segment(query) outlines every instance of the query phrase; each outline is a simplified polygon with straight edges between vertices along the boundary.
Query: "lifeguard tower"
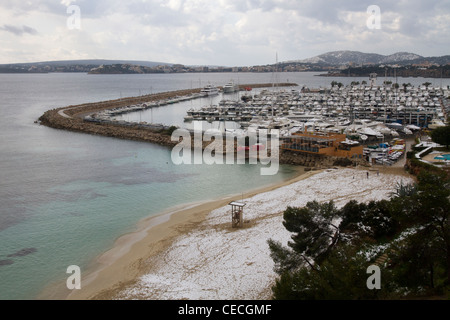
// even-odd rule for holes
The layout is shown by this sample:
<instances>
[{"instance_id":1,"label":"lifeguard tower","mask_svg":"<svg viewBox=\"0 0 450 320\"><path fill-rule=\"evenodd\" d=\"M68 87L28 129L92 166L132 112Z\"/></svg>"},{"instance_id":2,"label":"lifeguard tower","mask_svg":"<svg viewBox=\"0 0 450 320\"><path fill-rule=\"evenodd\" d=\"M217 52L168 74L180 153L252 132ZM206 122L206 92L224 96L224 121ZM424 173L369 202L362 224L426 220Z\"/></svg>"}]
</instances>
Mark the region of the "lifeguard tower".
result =
<instances>
[{"instance_id":1,"label":"lifeguard tower","mask_svg":"<svg viewBox=\"0 0 450 320\"><path fill-rule=\"evenodd\" d=\"M243 208L245 205L245 203L234 201L228 204L232 207L232 228L239 228L243 227L244 220L243 219Z\"/></svg>"}]
</instances>

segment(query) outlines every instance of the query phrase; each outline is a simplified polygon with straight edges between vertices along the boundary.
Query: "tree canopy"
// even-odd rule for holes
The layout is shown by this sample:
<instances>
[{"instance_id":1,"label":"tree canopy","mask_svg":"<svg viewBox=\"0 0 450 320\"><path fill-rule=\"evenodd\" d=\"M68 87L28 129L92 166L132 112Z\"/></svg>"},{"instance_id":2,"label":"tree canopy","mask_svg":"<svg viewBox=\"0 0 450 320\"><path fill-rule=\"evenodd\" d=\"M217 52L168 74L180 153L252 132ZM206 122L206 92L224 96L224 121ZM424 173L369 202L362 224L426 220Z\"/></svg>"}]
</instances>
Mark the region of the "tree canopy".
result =
<instances>
[{"instance_id":1,"label":"tree canopy","mask_svg":"<svg viewBox=\"0 0 450 320\"><path fill-rule=\"evenodd\" d=\"M443 294L450 289L450 199L449 180L445 174L430 173L425 171L419 175L417 185L399 185L389 200L374 201L367 203L350 202L338 209L333 202L319 203L315 201L310 202L303 208L288 207L284 213L284 227L293 234L286 247L272 240L268 241L278 278L273 288L274 299L375 299L404 298L407 294L417 296L429 294ZM365 284L368 277L366 270L371 265L378 265L382 271L382 290L369 290Z\"/></svg>"},{"instance_id":2,"label":"tree canopy","mask_svg":"<svg viewBox=\"0 0 450 320\"><path fill-rule=\"evenodd\" d=\"M445 145L448 150L450 143L450 125L446 125L448 126L439 127L435 129L431 132L431 137L434 142L443 145Z\"/></svg>"}]
</instances>

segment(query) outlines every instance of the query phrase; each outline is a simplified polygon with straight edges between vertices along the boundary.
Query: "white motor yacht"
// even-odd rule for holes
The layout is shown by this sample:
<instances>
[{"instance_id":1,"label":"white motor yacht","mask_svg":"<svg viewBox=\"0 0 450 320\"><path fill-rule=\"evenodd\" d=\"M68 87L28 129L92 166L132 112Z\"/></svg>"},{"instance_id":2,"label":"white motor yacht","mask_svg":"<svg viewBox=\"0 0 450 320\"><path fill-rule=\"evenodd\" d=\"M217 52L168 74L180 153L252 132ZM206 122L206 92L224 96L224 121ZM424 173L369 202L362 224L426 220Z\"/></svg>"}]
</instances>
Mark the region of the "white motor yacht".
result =
<instances>
[{"instance_id":1,"label":"white motor yacht","mask_svg":"<svg viewBox=\"0 0 450 320\"><path fill-rule=\"evenodd\" d=\"M201 92L202 94L208 96L218 95L219 93L219 92L218 88L210 84L206 86L201 90Z\"/></svg>"},{"instance_id":2,"label":"white motor yacht","mask_svg":"<svg viewBox=\"0 0 450 320\"><path fill-rule=\"evenodd\" d=\"M239 85L236 84L232 81L228 82L223 88L223 92L226 93L233 93L239 91Z\"/></svg>"}]
</instances>

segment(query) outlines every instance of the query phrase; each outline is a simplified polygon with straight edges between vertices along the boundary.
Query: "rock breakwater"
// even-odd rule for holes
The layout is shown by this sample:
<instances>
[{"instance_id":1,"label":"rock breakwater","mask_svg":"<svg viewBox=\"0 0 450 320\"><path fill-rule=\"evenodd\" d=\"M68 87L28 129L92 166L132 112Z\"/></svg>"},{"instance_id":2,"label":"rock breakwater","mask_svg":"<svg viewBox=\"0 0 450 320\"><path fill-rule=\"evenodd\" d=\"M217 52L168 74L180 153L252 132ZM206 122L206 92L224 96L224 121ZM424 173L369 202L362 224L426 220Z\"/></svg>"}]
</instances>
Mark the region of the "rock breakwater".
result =
<instances>
[{"instance_id":1,"label":"rock breakwater","mask_svg":"<svg viewBox=\"0 0 450 320\"><path fill-rule=\"evenodd\" d=\"M201 88L194 89L180 90L153 94L136 97L132 97L113 100L75 105L49 110L44 113L39 119L41 124L52 128L71 131L131 140L149 142L172 147L178 143L171 141L171 131L169 127L143 128L137 124L124 126L119 124L109 123L96 123L84 121L85 116L96 112L138 104L153 102L200 93ZM246 88L257 88L272 87L273 84L245 84L239 86L242 91ZM296 84L290 83L281 83L276 86L297 86Z\"/></svg>"}]
</instances>

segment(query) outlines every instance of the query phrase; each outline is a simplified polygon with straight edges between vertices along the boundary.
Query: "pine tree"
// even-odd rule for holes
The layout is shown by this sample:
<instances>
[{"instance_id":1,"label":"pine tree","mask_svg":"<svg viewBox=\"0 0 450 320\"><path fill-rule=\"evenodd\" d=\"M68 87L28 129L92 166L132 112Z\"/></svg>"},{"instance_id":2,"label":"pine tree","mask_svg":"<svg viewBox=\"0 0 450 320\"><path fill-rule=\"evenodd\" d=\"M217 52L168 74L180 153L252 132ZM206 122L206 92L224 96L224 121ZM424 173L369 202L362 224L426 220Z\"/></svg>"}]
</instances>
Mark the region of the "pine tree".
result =
<instances>
[{"instance_id":1,"label":"pine tree","mask_svg":"<svg viewBox=\"0 0 450 320\"><path fill-rule=\"evenodd\" d=\"M431 137L434 142L443 145L445 145L448 150L450 143L450 125L448 125L443 127L439 127L435 129L431 132Z\"/></svg>"}]
</instances>

